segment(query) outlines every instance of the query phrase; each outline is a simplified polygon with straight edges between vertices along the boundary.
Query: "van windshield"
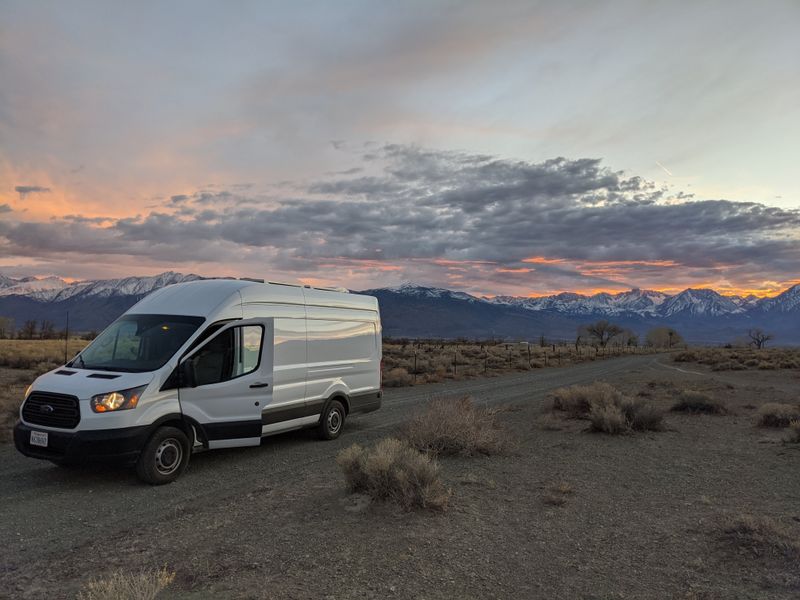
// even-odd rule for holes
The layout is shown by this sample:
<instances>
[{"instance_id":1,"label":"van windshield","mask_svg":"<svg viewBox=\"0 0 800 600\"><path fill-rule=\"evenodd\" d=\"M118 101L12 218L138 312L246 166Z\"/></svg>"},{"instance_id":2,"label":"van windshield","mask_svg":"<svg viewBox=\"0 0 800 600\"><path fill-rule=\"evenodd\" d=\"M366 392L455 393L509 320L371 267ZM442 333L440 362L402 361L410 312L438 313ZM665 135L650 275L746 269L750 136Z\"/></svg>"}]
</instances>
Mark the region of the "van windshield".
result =
<instances>
[{"instance_id":1,"label":"van windshield","mask_svg":"<svg viewBox=\"0 0 800 600\"><path fill-rule=\"evenodd\" d=\"M132 314L123 316L106 329L85 349L69 363L69 367L98 370L129 372L144 372L156 370L165 364L206 319L202 317L169 315Z\"/></svg>"}]
</instances>

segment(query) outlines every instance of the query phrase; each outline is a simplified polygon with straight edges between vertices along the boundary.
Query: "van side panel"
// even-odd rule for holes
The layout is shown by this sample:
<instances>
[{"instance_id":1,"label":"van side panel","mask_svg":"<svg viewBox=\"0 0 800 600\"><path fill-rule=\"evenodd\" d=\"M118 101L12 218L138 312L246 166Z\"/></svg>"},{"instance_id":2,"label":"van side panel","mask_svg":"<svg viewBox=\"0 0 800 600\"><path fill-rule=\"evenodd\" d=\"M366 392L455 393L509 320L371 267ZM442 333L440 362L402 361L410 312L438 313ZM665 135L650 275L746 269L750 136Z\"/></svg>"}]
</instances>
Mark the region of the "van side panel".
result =
<instances>
[{"instance_id":1,"label":"van side panel","mask_svg":"<svg viewBox=\"0 0 800 600\"><path fill-rule=\"evenodd\" d=\"M338 392L345 394L349 398L370 392L377 392L379 385L380 344L375 313L369 311L327 308L308 306L308 375L306 396L309 406L318 406L320 410L326 399Z\"/></svg>"}]
</instances>

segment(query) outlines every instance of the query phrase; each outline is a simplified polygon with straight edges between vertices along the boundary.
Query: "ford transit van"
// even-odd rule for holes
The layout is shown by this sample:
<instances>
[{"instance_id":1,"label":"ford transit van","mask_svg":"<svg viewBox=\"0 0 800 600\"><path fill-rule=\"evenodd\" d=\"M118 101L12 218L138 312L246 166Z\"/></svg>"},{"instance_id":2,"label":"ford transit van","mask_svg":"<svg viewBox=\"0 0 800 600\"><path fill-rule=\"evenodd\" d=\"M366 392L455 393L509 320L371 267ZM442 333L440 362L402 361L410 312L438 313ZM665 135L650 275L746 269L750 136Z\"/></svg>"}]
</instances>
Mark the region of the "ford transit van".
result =
<instances>
[{"instance_id":1,"label":"ford transit van","mask_svg":"<svg viewBox=\"0 0 800 600\"><path fill-rule=\"evenodd\" d=\"M314 426L322 439L338 438L348 415L376 410L381 406L381 325L377 300L373 297L320 288L245 280L202 280L168 286L148 295L113 323L70 362L37 378L27 392L14 433L16 448L25 455L64 465L91 460L114 460L134 465L141 480L155 485L173 481L186 469L191 454L198 450L259 445L263 436Z\"/></svg>"}]
</instances>

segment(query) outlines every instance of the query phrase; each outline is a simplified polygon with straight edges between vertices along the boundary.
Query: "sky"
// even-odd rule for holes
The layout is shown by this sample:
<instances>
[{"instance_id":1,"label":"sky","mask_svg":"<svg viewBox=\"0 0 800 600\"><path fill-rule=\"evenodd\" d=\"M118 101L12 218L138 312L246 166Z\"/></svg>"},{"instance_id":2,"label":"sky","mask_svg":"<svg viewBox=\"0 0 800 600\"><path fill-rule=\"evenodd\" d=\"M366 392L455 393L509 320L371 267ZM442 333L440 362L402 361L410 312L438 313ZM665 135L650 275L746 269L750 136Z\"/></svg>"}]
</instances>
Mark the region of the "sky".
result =
<instances>
[{"instance_id":1,"label":"sky","mask_svg":"<svg viewBox=\"0 0 800 600\"><path fill-rule=\"evenodd\" d=\"M672 291L708 286L726 294L772 295L800 281L800 3L795 0L736 1L400 1L38 2L0 0L0 273L9 276L59 276L70 280L149 275L169 270L212 276L241 276L368 289L410 281L487 295L534 296L562 292L622 291L634 287Z\"/></svg>"}]
</instances>

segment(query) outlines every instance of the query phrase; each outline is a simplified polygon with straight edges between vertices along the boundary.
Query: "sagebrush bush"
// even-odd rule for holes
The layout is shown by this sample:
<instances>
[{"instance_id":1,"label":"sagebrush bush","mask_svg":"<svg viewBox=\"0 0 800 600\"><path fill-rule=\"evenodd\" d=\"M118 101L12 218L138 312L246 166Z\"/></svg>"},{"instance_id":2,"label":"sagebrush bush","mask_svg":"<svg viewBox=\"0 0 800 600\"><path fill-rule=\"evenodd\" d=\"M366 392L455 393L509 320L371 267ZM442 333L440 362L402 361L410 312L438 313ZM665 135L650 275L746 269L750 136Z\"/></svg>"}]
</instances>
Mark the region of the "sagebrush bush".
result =
<instances>
[{"instance_id":1,"label":"sagebrush bush","mask_svg":"<svg viewBox=\"0 0 800 600\"><path fill-rule=\"evenodd\" d=\"M337 462L343 473L350 491L364 493L376 500L395 502L406 509L417 508L426 508L442 510L447 506L450 494L439 478L439 468L437 463L427 455L417 450L405 441L392 438L380 440L373 448L366 449L357 444L341 451L337 457Z\"/></svg>"},{"instance_id":2,"label":"sagebrush bush","mask_svg":"<svg viewBox=\"0 0 800 600\"><path fill-rule=\"evenodd\" d=\"M496 420L497 410L476 406L469 396L457 398L438 398L431 400L423 410L413 418L403 431L403 438L412 446L421 451L437 454L488 455L500 453L508 450L510 444L507 432L500 427Z\"/></svg>"},{"instance_id":3,"label":"sagebrush bush","mask_svg":"<svg viewBox=\"0 0 800 600\"><path fill-rule=\"evenodd\" d=\"M566 412L571 418L585 418L590 420L590 431L618 434L630 431L660 431L663 427L663 410L638 398L628 398L610 384L602 382L596 382L587 386L575 386L557 389L553 394L553 410Z\"/></svg>"},{"instance_id":4,"label":"sagebrush bush","mask_svg":"<svg viewBox=\"0 0 800 600\"><path fill-rule=\"evenodd\" d=\"M615 388L606 382L596 382L590 385L578 385L556 389L552 395L552 406L554 410L565 412L572 418L584 418L588 416L593 404L617 403L622 400L622 394Z\"/></svg>"},{"instance_id":5,"label":"sagebrush bush","mask_svg":"<svg viewBox=\"0 0 800 600\"><path fill-rule=\"evenodd\" d=\"M388 371L389 372L384 373L382 382L385 387L402 387L411 385L414 380L413 376L406 369L401 367L397 367Z\"/></svg>"},{"instance_id":6,"label":"sagebrush bush","mask_svg":"<svg viewBox=\"0 0 800 600\"><path fill-rule=\"evenodd\" d=\"M796 419L791 421L786 437L784 438L787 443L791 443L795 444L800 443L800 419Z\"/></svg>"},{"instance_id":7,"label":"sagebrush bush","mask_svg":"<svg viewBox=\"0 0 800 600\"><path fill-rule=\"evenodd\" d=\"M720 371L754 369L765 370L800 368L800 350L793 348L768 348L758 349L750 347L740 348L692 348L673 354L673 362L694 362L707 365L714 371Z\"/></svg>"},{"instance_id":8,"label":"sagebrush bush","mask_svg":"<svg viewBox=\"0 0 800 600\"><path fill-rule=\"evenodd\" d=\"M663 420L664 412L659 408L640 399L632 399L626 398L621 401L620 408L628 423L630 428L635 431L661 431L663 428Z\"/></svg>"},{"instance_id":9,"label":"sagebrush bush","mask_svg":"<svg viewBox=\"0 0 800 600\"><path fill-rule=\"evenodd\" d=\"M677 412L700 413L721 415L727 413L727 408L723 402L705 393L691 390L685 390L680 393L676 402L670 410Z\"/></svg>"},{"instance_id":10,"label":"sagebrush bush","mask_svg":"<svg viewBox=\"0 0 800 600\"><path fill-rule=\"evenodd\" d=\"M164 568L154 570L150 570L133 573L118 571L105 578L92 579L78 594L78 600L154 600L159 594L163 590L172 583L175 577L175 573Z\"/></svg>"},{"instance_id":11,"label":"sagebrush bush","mask_svg":"<svg viewBox=\"0 0 800 600\"><path fill-rule=\"evenodd\" d=\"M620 434L628 432L630 428L628 423L620 407L617 403L609 402L592 402L588 416L590 423L590 431L612 434Z\"/></svg>"},{"instance_id":12,"label":"sagebrush bush","mask_svg":"<svg viewBox=\"0 0 800 600\"><path fill-rule=\"evenodd\" d=\"M723 517L721 524L721 537L738 551L746 551L758 556L768 555L785 558L794 561L800 560L800 543L796 534L784 525L770 518L748 515L739 515Z\"/></svg>"},{"instance_id":13,"label":"sagebrush bush","mask_svg":"<svg viewBox=\"0 0 800 600\"><path fill-rule=\"evenodd\" d=\"M758 425L765 427L774 427L778 428L787 427L795 420L800 420L800 407L794 405L770 402L763 405L759 408L758 415Z\"/></svg>"}]
</instances>

